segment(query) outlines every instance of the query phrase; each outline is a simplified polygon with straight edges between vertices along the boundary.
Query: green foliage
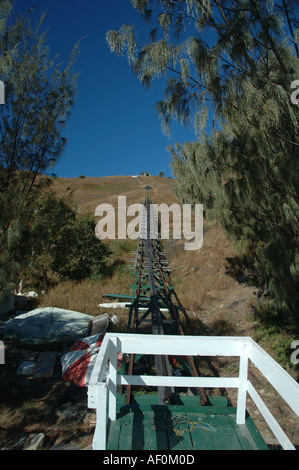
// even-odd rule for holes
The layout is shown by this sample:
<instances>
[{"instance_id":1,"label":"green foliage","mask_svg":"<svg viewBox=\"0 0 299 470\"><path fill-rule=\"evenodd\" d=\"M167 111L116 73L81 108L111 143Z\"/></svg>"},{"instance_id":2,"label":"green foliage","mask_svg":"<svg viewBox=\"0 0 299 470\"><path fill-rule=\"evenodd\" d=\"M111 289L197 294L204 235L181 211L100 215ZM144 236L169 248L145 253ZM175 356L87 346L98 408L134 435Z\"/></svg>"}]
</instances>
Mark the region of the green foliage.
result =
<instances>
[{"instance_id":1,"label":"green foliage","mask_svg":"<svg viewBox=\"0 0 299 470\"><path fill-rule=\"evenodd\" d=\"M25 279L29 279L37 286L46 289L54 282L55 283L57 279L53 275L51 268L53 257L52 252L53 246L63 227L68 224L74 223L76 217L76 213L74 209L62 199L58 199L53 193L46 191L38 196L31 204L30 208L32 212L31 219L27 226L26 235L22 237L22 240L18 247L17 253L20 260L21 269L20 274Z\"/></svg>"},{"instance_id":2,"label":"green foliage","mask_svg":"<svg viewBox=\"0 0 299 470\"><path fill-rule=\"evenodd\" d=\"M53 258L51 265L54 272L56 272L61 280L68 280L81 281L86 278L92 277L93 279L102 274L105 261L110 252L107 246L99 241L95 235L95 224L93 216L86 213L77 217L73 223L65 225L60 231L59 235L53 243L51 250Z\"/></svg>"},{"instance_id":3,"label":"green foliage","mask_svg":"<svg viewBox=\"0 0 299 470\"><path fill-rule=\"evenodd\" d=\"M61 135L73 104L76 87L76 77L73 73L72 69L77 51L75 47L65 68L57 64L56 58L51 58L46 43L46 33L41 31L43 15L35 29L30 23L30 12L20 19L13 18L13 1L0 1L0 78L5 84L5 105L0 106L0 302L17 280L22 266L26 266L30 254L28 240L33 212L33 205L41 189L49 184L47 179L38 179L38 175L55 163L63 151L66 141ZM42 243L40 236L38 243Z\"/></svg>"},{"instance_id":4,"label":"green foliage","mask_svg":"<svg viewBox=\"0 0 299 470\"><path fill-rule=\"evenodd\" d=\"M291 359L291 355L293 351L291 347L292 343L298 337L298 329L290 326L289 321L285 314L277 309L273 303L269 301L262 301L253 306L255 324L254 339L260 343L264 342L273 349L277 361L284 367L288 367L299 370L298 365L292 364Z\"/></svg>"},{"instance_id":5,"label":"green foliage","mask_svg":"<svg viewBox=\"0 0 299 470\"><path fill-rule=\"evenodd\" d=\"M121 256L134 250L135 246L135 242L130 240L129 240L125 239L127 240L115 240L112 245L113 253L116 258L120 258Z\"/></svg>"},{"instance_id":6,"label":"green foliage","mask_svg":"<svg viewBox=\"0 0 299 470\"><path fill-rule=\"evenodd\" d=\"M172 118L184 125L193 124L198 141L171 147L173 171L179 182L178 194L184 202L204 203L207 215L220 219L231 239L242 247L260 282L274 298L278 307L288 312L288 322L298 322L299 292L299 199L298 188L299 160L298 156L299 134L299 106L291 102L291 83L299 78L298 16L299 5L295 0L240 0L164 0L133 0L133 5L145 19L155 25L147 44L140 44L133 28L124 25L118 32L107 32L107 40L111 51L120 54L126 53L132 69L143 84L149 87L155 78L166 77L165 96L155 105L165 132L169 132Z\"/></svg>"},{"instance_id":7,"label":"green foliage","mask_svg":"<svg viewBox=\"0 0 299 470\"><path fill-rule=\"evenodd\" d=\"M31 204L32 214L31 220L27 227L26 233L22 238L16 251L15 258L19 257L22 268L20 272L24 279L28 279L37 287L47 289L61 280L71 280L80 281L86 278L98 278L102 275L106 258L110 253L106 245L96 238L94 217L88 213L78 214L75 208L66 201L57 197L49 191L45 191Z\"/></svg>"}]
</instances>

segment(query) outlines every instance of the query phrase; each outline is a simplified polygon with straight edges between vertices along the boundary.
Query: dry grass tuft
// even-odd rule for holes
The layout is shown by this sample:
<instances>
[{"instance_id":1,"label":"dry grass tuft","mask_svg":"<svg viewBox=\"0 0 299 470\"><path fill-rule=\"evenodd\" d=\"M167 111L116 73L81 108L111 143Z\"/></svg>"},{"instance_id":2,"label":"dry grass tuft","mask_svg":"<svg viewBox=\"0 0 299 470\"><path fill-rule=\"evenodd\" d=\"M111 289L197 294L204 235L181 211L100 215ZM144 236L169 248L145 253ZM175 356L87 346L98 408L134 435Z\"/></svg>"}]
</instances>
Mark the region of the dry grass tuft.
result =
<instances>
[{"instance_id":1,"label":"dry grass tuft","mask_svg":"<svg viewBox=\"0 0 299 470\"><path fill-rule=\"evenodd\" d=\"M172 282L181 301L185 308L194 311L200 311L207 307L210 303L216 300L221 300L229 288L235 285L235 281L226 273L226 257L230 257L234 255L231 245L220 226L216 223L209 222L205 228L204 233L204 240L202 248L198 252L190 251L185 251L181 242L175 247L173 241L165 246L171 263L172 271Z\"/></svg>"}]
</instances>

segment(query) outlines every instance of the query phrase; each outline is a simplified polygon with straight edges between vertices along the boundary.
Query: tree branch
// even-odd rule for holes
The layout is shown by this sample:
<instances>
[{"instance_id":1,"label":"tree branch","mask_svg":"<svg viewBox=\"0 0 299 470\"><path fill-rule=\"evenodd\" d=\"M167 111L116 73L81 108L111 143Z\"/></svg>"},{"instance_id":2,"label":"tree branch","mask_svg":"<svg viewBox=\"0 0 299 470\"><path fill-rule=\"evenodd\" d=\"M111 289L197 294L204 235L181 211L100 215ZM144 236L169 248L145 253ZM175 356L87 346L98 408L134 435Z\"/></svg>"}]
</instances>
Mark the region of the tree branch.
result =
<instances>
[{"instance_id":1,"label":"tree branch","mask_svg":"<svg viewBox=\"0 0 299 470\"><path fill-rule=\"evenodd\" d=\"M281 57L280 56L273 39L269 31L269 28L266 27L262 17L261 16L259 12L259 10L255 0L250 0L250 1L252 5L252 11L255 16L261 25L262 29L265 34L273 52L276 58L279 63L281 68L285 75L288 75L288 72Z\"/></svg>"},{"instance_id":2,"label":"tree branch","mask_svg":"<svg viewBox=\"0 0 299 470\"><path fill-rule=\"evenodd\" d=\"M299 57L299 49L296 41L295 38L291 22L288 10L287 5L285 0L281 0L283 1L283 6L287 20L290 32L293 39L294 44L297 55L298 59Z\"/></svg>"}]
</instances>

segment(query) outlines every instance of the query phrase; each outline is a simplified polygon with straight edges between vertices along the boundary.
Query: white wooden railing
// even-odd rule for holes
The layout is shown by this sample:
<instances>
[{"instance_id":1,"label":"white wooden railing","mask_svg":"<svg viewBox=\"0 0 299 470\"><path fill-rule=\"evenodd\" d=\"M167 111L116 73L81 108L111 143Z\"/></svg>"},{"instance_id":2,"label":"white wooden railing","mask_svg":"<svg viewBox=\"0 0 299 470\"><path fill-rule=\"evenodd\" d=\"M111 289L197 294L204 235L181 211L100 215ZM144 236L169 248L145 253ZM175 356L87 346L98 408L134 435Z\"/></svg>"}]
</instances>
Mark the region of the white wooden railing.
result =
<instances>
[{"instance_id":1,"label":"white wooden railing","mask_svg":"<svg viewBox=\"0 0 299 470\"><path fill-rule=\"evenodd\" d=\"M261 372L295 413L299 416L299 384L267 353L249 337L180 336L106 333L105 337L95 363L88 389L88 407L97 410L97 421L93 442L93 450L104 450L106 446L107 412L108 403L108 418L112 421L116 420L116 409L117 385L160 386L218 388L238 388L236 419L236 424L245 424L247 394L249 394L284 450L294 450L295 448L267 407L248 378L248 359L252 362ZM117 374L117 353L150 355L197 356L240 356L239 377L178 377L123 375ZM106 378L108 359L109 361L109 372Z\"/></svg>"}]
</instances>

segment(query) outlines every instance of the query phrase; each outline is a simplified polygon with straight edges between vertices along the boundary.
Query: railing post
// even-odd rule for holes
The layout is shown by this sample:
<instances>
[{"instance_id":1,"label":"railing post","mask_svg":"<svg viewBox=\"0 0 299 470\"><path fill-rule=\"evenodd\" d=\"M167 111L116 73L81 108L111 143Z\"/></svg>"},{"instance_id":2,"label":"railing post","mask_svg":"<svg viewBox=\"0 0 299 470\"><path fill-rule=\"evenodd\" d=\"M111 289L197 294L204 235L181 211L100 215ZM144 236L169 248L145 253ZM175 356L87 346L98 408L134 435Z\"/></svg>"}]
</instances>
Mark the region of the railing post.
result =
<instances>
[{"instance_id":1,"label":"railing post","mask_svg":"<svg viewBox=\"0 0 299 470\"><path fill-rule=\"evenodd\" d=\"M118 337L110 337L110 356L109 373L107 378L107 382L109 394L109 419L113 421L116 420L116 411L117 389L117 347Z\"/></svg>"},{"instance_id":2,"label":"railing post","mask_svg":"<svg viewBox=\"0 0 299 470\"><path fill-rule=\"evenodd\" d=\"M240 346L240 353L239 376L239 383L237 404L236 421L237 424L245 424L246 412L246 402L247 390L248 370L248 366L249 346L248 342L244 339L244 342L242 339Z\"/></svg>"},{"instance_id":3,"label":"railing post","mask_svg":"<svg viewBox=\"0 0 299 470\"><path fill-rule=\"evenodd\" d=\"M99 383L93 386L93 390L94 398L96 406L96 426L94 434L93 443L93 450L106 450L107 420L107 387L106 383Z\"/></svg>"}]
</instances>

